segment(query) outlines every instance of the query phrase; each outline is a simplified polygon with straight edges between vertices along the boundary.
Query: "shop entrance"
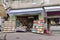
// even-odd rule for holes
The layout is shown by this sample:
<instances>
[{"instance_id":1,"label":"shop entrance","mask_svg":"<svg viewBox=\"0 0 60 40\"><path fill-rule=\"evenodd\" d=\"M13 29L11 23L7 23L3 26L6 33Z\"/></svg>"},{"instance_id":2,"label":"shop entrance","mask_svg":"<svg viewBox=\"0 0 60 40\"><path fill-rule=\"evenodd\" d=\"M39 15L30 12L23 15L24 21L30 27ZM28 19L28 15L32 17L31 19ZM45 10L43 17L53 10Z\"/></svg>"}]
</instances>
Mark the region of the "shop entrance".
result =
<instances>
[{"instance_id":1,"label":"shop entrance","mask_svg":"<svg viewBox=\"0 0 60 40\"><path fill-rule=\"evenodd\" d=\"M31 15L33 16L29 15L31 16L16 16L16 27L20 28L21 29L22 26L22 30L19 30L20 31L24 30L25 31L29 31L30 32L33 26L33 21L38 19L38 15Z\"/></svg>"}]
</instances>

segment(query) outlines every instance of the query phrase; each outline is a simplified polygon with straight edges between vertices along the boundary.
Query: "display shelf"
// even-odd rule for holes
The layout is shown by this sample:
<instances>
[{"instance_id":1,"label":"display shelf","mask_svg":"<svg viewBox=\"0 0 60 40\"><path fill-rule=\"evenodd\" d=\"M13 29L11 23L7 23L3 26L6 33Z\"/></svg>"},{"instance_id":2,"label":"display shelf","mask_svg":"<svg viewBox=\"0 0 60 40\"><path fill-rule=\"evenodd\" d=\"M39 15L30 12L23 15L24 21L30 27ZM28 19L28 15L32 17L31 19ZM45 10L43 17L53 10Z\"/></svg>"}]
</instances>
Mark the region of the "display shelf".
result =
<instances>
[{"instance_id":1,"label":"display shelf","mask_svg":"<svg viewBox=\"0 0 60 40\"><path fill-rule=\"evenodd\" d=\"M32 32L37 33L44 33L44 20L37 20L39 21L34 21L33 24Z\"/></svg>"}]
</instances>

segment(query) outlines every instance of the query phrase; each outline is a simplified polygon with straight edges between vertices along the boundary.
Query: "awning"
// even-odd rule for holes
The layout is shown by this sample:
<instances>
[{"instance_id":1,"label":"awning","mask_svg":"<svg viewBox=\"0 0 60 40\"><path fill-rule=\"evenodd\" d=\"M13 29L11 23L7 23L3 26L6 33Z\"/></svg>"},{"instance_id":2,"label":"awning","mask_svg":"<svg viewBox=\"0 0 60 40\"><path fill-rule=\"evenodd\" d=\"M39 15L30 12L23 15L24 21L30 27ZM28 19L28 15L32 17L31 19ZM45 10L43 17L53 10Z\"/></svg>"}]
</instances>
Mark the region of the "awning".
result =
<instances>
[{"instance_id":1,"label":"awning","mask_svg":"<svg viewBox=\"0 0 60 40\"><path fill-rule=\"evenodd\" d=\"M17 15L28 14L38 14L42 12L43 12L43 8L34 8L30 9L25 9L15 10L11 10L7 13L10 14ZM51 12L56 11L60 11L60 6L52 6L50 7L44 7L46 12Z\"/></svg>"},{"instance_id":2,"label":"awning","mask_svg":"<svg viewBox=\"0 0 60 40\"><path fill-rule=\"evenodd\" d=\"M41 8L34 8L30 9L26 9L16 10L11 10L7 13L10 14L17 15L28 14L38 14L42 12L44 10Z\"/></svg>"},{"instance_id":3,"label":"awning","mask_svg":"<svg viewBox=\"0 0 60 40\"><path fill-rule=\"evenodd\" d=\"M50 7L44 7L46 12L51 12L56 11L60 11L60 6L52 6Z\"/></svg>"},{"instance_id":4,"label":"awning","mask_svg":"<svg viewBox=\"0 0 60 40\"><path fill-rule=\"evenodd\" d=\"M0 0L0 16L7 17L6 11L3 6Z\"/></svg>"}]
</instances>

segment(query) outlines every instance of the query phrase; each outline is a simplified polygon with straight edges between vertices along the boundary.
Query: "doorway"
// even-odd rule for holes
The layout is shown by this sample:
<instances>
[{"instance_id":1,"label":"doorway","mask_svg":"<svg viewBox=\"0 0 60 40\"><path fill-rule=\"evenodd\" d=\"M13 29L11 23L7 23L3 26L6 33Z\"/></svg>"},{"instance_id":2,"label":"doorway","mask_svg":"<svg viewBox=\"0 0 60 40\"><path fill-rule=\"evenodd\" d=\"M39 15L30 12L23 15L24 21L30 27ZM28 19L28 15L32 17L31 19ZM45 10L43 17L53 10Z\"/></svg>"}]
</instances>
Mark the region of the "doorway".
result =
<instances>
[{"instance_id":1,"label":"doorway","mask_svg":"<svg viewBox=\"0 0 60 40\"><path fill-rule=\"evenodd\" d=\"M33 22L34 20L38 20L38 15L31 15L29 16L16 16L16 22L17 20L16 24L16 28L17 27L23 26L21 27L25 26L26 30L26 31L31 32L31 30L33 26Z\"/></svg>"}]
</instances>

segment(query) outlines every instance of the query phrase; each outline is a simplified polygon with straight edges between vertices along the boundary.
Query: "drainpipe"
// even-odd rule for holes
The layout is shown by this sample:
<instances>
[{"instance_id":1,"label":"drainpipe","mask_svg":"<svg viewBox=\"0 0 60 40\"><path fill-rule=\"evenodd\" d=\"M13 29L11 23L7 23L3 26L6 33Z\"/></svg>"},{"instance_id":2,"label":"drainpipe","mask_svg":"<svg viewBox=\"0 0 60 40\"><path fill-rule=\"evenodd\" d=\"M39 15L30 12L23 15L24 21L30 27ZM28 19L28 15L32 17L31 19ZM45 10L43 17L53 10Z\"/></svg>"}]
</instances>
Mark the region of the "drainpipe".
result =
<instances>
[{"instance_id":1,"label":"drainpipe","mask_svg":"<svg viewBox=\"0 0 60 40\"><path fill-rule=\"evenodd\" d=\"M48 28L47 17L47 13L43 5L42 9L43 8L44 17L45 23L45 28L48 29L47 26Z\"/></svg>"},{"instance_id":2,"label":"drainpipe","mask_svg":"<svg viewBox=\"0 0 60 40\"><path fill-rule=\"evenodd\" d=\"M2 0L3 5L7 13L9 12L11 8L7 1L6 0Z\"/></svg>"},{"instance_id":3,"label":"drainpipe","mask_svg":"<svg viewBox=\"0 0 60 40\"><path fill-rule=\"evenodd\" d=\"M6 0L2 0L3 5L6 10L7 6Z\"/></svg>"},{"instance_id":4,"label":"drainpipe","mask_svg":"<svg viewBox=\"0 0 60 40\"><path fill-rule=\"evenodd\" d=\"M9 4L7 4L9 3L5 1L7 0L2 0L3 5L7 11L10 7L11 8Z\"/></svg>"},{"instance_id":5,"label":"drainpipe","mask_svg":"<svg viewBox=\"0 0 60 40\"><path fill-rule=\"evenodd\" d=\"M42 14L44 18L45 22L45 27L47 30L47 12L45 11L44 4L46 3L45 0L43 0L43 2L41 4L43 9Z\"/></svg>"}]
</instances>

